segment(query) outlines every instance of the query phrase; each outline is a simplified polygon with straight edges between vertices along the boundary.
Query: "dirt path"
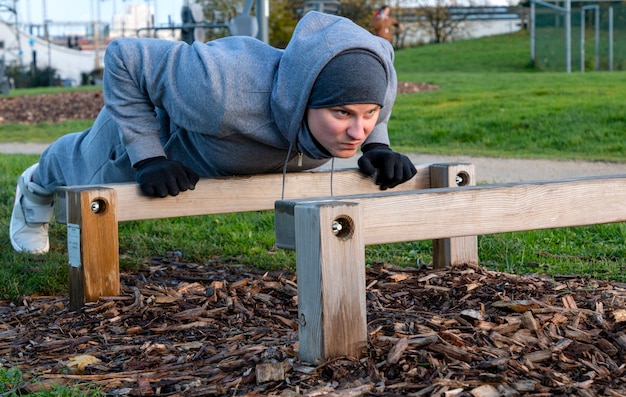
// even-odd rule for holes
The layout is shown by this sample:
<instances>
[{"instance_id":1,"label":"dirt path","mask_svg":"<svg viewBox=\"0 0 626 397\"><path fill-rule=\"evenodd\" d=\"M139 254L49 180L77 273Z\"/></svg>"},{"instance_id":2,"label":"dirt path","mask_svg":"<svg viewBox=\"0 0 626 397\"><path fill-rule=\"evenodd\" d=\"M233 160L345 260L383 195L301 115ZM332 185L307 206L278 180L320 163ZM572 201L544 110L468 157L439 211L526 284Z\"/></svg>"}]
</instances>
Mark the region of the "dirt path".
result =
<instances>
[{"instance_id":1,"label":"dirt path","mask_svg":"<svg viewBox=\"0 0 626 397\"><path fill-rule=\"evenodd\" d=\"M0 153L9 154L40 154L50 144L34 143L10 142L5 142L0 144Z\"/></svg>"},{"instance_id":2,"label":"dirt path","mask_svg":"<svg viewBox=\"0 0 626 397\"><path fill-rule=\"evenodd\" d=\"M410 156L414 163L428 163L439 162L443 163L456 162L465 162L475 164L477 183L503 183L561 179L578 177L626 174L626 164L598 162L562 161L497 158L488 158L478 157L411 154ZM356 158L345 160L335 160L335 166L339 168L356 166Z\"/></svg>"},{"instance_id":3,"label":"dirt path","mask_svg":"<svg viewBox=\"0 0 626 397\"><path fill-rule=\"evenodd\" d=\"M559 161L498 158L489 158L462 156L451 156L410 154L411 159L416 163L449 162L466 162L475 164L478 183L501 183L559 179L590 176L597 176L621 174L626 174L626 164L601 162ZM0 153L40 154L49 144L23 143L0 143ZM356 167L357 156L351 159L335 159L335 166L339 168Z\"/></svg>"}]
</instances>

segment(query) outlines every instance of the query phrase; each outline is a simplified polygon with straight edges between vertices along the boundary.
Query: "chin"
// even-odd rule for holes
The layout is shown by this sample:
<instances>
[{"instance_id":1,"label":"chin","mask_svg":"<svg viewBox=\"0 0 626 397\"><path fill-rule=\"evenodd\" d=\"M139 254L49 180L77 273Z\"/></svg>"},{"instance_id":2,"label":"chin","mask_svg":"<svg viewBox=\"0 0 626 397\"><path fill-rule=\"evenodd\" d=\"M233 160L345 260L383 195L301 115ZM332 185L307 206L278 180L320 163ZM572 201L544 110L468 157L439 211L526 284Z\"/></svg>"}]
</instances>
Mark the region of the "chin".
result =
<instances>
[{"instance_id":1,"label":"chin","mask_svg":"<svg viewBox=\"0 0 626 397\"><path fill-rule=\"evenodd\" d=\"M349 151L339 151L333 154L335 158L343 158L345 159L353 157L356 154L357 150Z\"/></svg>"}]
</instances>

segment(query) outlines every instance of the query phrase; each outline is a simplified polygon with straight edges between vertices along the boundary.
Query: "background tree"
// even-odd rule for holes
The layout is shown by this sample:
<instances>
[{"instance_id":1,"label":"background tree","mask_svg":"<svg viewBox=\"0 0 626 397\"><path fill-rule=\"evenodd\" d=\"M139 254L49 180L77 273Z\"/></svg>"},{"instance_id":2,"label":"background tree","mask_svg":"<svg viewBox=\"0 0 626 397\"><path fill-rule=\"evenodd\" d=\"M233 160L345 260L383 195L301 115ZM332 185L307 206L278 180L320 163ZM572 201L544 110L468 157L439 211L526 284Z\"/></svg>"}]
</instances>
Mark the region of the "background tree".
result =
<instances>
[{"instance_id":1,"label":"background tree","mask_svg":"<svg viewBox=\"0 0 626 397\"><path fill-rule=\"evenodd\" d=\"M449 42L452 38L461 36L465 32L466 26L465 24L471 11L472 5L462 6L453 6L446 0L427 0L422 5L406 11L409 13L413 13L416 27L420 30L424 31L427 37L431 37L433 42L438 43Z\"/></svg>"},{"instance_id":2,"label":"background tree","mask_svg":"<svg viewBox=\"0 0 626 397\"><path fill-rule=\"evenodd\" d=\"M271 45L278 48L284 48L289 41L299 18L298 10L302 7L303 0L270 0L270 7L269 30L269 40Z\"/></svg>"},{"instance_id":3,"label":"background tree","mask_svg":"<svg viewBox=\"0 0 626 397\"><path fill-rule=\"evenodd\" d=\"M288 42L298 21L301 17L301 11L305 0L270 0L270 15L268 24L270 44L278 48L284 48ZM204 10L205 22L215 24L228 24L233 17L239 14L246 0L195 0L195 3L200 4ZM371 31L370 18L379 5L372 0L341 0L339 15L347 17L359 25ZM205 40L208 41L227 36L230 32L225 27L215 29L207 29L205 33ZM255 13L256 2L253 2L252 13Z\"/></svg>"},{"instance_id":4,"label":"background tree","mask_svg":"<svg viewBox=\"0 0 626 397\"><path fill-rule=\"evenodd\" d=\"M378 3L375 3L371 0L341 0L340 16L341 15L350 19L354 22L372 32L372 28L370 24L370 20L374 13L379 7Z\"/></svg>"},{"instance_id":5,"label":"background tree","mask_svg":"<svg viewBox=\"0 0 626 397\"><path fill-rule=\"evenodd\" d=\"M228 24L231 19L238 14L238 13L243 7L245 0L196 0L195 3L200 4L203 9L206 23L219 25L220 24ZM212 29L205 29L205 41L208 41L227 36L229 32L227 28L214 28Z\"/></svg>"}]
</instances>

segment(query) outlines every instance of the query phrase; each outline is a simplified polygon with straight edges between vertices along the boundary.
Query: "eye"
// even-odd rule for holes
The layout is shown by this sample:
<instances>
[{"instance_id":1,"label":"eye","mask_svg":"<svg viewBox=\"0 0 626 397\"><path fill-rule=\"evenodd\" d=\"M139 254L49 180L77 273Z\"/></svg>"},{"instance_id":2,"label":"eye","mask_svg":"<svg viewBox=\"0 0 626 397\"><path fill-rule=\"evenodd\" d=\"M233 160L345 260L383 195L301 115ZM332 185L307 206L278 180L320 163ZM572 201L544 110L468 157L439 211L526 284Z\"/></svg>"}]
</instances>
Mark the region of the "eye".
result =
<instances>
[{"instance_id":1,"label":"eye","mask_svg":"<svg viewBox=\"0 0 626 397\"><path fill-rule=\"evenodd\" d=\"M370 110L366 113L366 117L373 117L377 115L380 109L381 108L375 108Z\"/></svg>"}]
</instances>

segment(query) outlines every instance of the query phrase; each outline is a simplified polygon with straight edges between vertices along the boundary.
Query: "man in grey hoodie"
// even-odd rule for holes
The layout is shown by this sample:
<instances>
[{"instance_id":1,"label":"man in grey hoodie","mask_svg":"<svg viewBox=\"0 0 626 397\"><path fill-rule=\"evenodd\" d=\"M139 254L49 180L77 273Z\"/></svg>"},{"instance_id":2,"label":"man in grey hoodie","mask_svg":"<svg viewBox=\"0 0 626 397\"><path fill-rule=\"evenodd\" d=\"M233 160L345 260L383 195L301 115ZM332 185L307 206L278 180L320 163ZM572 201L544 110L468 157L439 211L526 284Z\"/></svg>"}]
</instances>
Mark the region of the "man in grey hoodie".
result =
<instances>
[{"instance_id":1,"label":"man in grey hoodie","mask_svg":"<svg viewBox=\"0 0 626 397\"><path fill-rule=\"evenodd\" d=\"M363 154L358 163L363 173L376 176L375 182L383 189L391 188L412 178L417 171L408 158L390 149L387 127L397 90L397 80L393 64L393 48L387 41L371 34L348 19L310 11L299 22L287 47L282 51L250 37L233 36L206 43L187 43L150 39L117 39L110 43L106 51L103 87L105 105L89 130L62 136L42 154L39 162L29 168L19 177L10 227L11 242L16 251L43 253L49 251L48 224L52 215L53 191L59 186L112 183L137 181L145 195L164 197L192 189L200 177L210 177L300 171L319 167L334 157L349 158L361 150Z\"/></svg>"}]
</instances>

